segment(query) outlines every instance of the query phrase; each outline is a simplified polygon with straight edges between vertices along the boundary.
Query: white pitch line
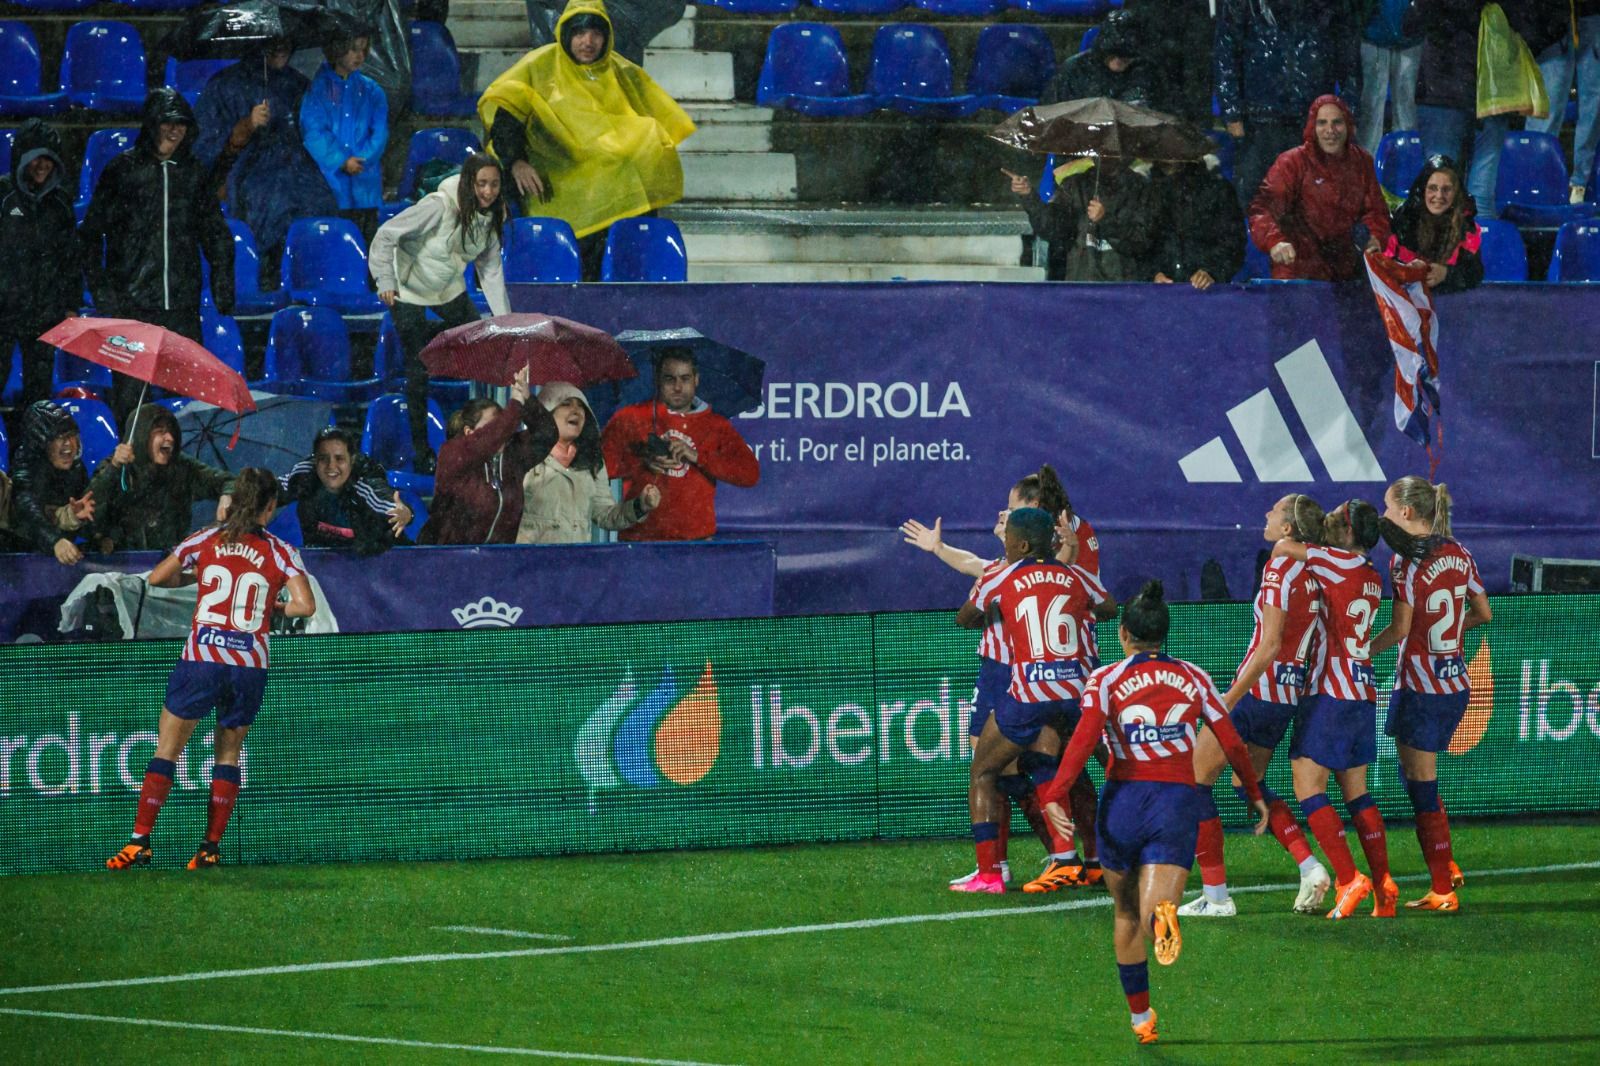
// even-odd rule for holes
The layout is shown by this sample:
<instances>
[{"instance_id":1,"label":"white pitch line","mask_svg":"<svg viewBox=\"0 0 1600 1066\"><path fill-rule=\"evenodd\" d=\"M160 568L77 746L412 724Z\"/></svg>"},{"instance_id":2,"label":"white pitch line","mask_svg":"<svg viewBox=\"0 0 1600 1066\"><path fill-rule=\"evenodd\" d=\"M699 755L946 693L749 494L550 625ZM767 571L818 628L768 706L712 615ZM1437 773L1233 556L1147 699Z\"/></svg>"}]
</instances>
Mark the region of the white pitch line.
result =
<instances>
[{"instance_id":1,"label":"white pitch line","mask_svg":"<svg viewBox=\"0 0 1600 1066\"><path fill-rule=\"evenodd\" d=\"M621 942L478 952L438 953L284 965L18 987L0 988L0 996L150 985L394 966L623 951L927 923L1024 916L1107 906L1110 897L1097 895L1044 905L909 915L783 927L740 930ZM1599 869L1600 861L1579 863L1469 871L1471 879ZM1299 882L1238 887L1231 890L1236 894L1297 890ZM1395 880L1405 882L1427 880L1426 875L1409 875Z\"/></svg>"},{"instance_id":2,"label":"white pitch line","mask_svg":"<svg viewBox=\"0 0 1600 1066\"><path fill-rule=\"evenodd\" d=\"M310 1031L291 1030L77 1013L7 1008L0 1008L0 1015L7 1015L79 1021L93 1021L137 1026L235 1034L287 1037L360 1044L518 1056L594 1062L629 1064L636 1066L719 1066L690 1060L665 1059L516 1047L437 1042Z\"/></svg>"},{"instance_id":3,"label":"white pitch line","mask_svg":"<svg viewBox=\"0 0 1600 1066\"><path fill-rule=\"evenodd\" d=\"M518 930L460 925L430 927L435 930L475 934L492 935L529 939L559 941L571 941L573 937L564 935L529 932Z\"/></svg>"}]
</instances>

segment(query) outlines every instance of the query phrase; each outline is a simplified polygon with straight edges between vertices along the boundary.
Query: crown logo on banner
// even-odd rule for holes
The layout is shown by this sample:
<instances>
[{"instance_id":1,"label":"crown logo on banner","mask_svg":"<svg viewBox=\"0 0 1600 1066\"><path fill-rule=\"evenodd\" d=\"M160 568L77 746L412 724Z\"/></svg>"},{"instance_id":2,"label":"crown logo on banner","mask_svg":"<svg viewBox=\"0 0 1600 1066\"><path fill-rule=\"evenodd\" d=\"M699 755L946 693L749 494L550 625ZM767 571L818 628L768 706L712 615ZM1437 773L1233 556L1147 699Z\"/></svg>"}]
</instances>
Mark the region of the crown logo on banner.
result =
<instances>
[{"instance_id":1,"label":"crown logo on banner","mask_svg":"<svg viewBox=\"0 0 1600 1066\"><path fill-rule=\"evenodd\" d=\"M498 601L487 595L479 600L459 608L452 609L451 614L462 628L498 627L509 627L515 625L524 612L522 608Z\"/></svg>"}]
</instances>

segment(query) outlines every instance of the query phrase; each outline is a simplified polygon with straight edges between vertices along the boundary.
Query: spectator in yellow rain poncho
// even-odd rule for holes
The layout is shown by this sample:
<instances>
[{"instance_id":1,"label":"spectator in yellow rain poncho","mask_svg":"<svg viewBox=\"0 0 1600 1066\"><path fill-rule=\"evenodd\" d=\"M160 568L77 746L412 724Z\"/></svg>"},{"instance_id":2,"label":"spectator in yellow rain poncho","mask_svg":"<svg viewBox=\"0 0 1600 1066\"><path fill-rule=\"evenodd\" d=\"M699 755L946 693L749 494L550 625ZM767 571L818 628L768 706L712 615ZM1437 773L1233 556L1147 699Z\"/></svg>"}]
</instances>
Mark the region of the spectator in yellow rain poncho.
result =
<instances>
[{"instance_id":1,"label":"spectator in yellow rain poncho","mask_svg":"<svg viewBox=\"0 0 1600 1066\"><path fill-rule=\"evenodd\" d=\"M565 219L579 238L584 280L598 280L608 226L621 219L645 214L681 199L684 176L675 146L696 130L685 111L638 66L612 51L612 27L602 0L571 0L557 23L557 42L532 51L491 84L479 101L478 115L489 135L492 153L502 162L527 214Z\"/></svg>"}]
</instances>

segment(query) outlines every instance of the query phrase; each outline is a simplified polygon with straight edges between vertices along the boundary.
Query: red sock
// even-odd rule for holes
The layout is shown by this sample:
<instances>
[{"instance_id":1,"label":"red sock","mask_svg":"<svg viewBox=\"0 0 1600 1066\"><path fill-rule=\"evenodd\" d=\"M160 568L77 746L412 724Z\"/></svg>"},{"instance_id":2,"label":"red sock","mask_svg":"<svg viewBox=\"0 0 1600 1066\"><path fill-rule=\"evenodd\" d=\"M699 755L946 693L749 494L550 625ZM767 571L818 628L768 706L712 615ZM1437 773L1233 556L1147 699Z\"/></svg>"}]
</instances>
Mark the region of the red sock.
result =
<instances>
[{"instance_id":1,"label":"red sock","mask_svg":"<svg viewBox=\"0 0 1600 1066\"><path fill-rule=\"evenodd\" d=\"M1453 891L1449 867L1453 857L1449 827L1446 813L1442 810L1416 813L1416 832L1431 878L1432 891L1439 894L1445 894Z\"/></svg>"},{"instance_id":2,"label":"red sock","mask_svg":"<svg viewBox=\"0 0 1600 1066\"><path fill-rule=\"evenodd\" d=\"M212 778L208 819L205 841L215 844L219 842L233 811L241 785L238 767L220 765L215 767Z\"/></svg>"},{"instance_id":3,"label":"red sock","mask_svg":"<svg viewBox=\"0 0 1600 1066\"><path fill-rule=\"evenodd\" d=\"M153 758L142 783L133 832L134 836L148 836L152 830L160 810L173 785L173 761Z\"/></svg>"},{"instance_id":4,"label":"red sock","mask_svg":"<svg viewBox=\"0 0 1600 1066\"><path fill-rule=\"evenodd\" d=\"M1070 809L1077 833L1081 843L1083 857L1087 860L1096 859L1098 854L1095 826L1097 813L1097 798L1092 782L1086 774L1081 774L1069 792Z\"/></svg>"},{"instance_id":5,"label":"red sock","mask_svg":"<svg viewBox=\"0 0 1600 1066\"><path fill-rule=\"evenodd\" d=\"M1280 799L1269 804L1269 826L1273 835L1298 864L1311 857L1311 850L1298 824L1284 801Z\"/></svg>"},{"instance_id":6,"label":"red sock","mask_svg":"<svg viewBox=\"0 0 1600 1066\"><path fill-rule=\"evenodd\" d=\"M1035 793L1031 790L1021 797L1017 802L1031 828L1047 851L1051 852L1055 851L1053 832L1048 820L1043 814Z\"/></svg>"},{"instance_id":7,"label":"red sock","mask_svg":"<svg viewBox=\"0 0 1600 1066\"><path fill-rule=\"evenodd\" d=\"M1012 812L1008 802L1002 809L998 821L999 826L998 849L999 859L1004 862L1007 858Z\"/></svg>"},{"instance_id":8,"label":"red sock","mask_svg":"<svg viewBox=\"0 0 1600 1066\"><path fill-rule=\"evenodd\" d=\"M977 858L977 866L980 873L998 875L999 871L998 864L999 860L998 847L998 840L976 841L975 846Z\"/></svg>"},{"instance_id":9,"label":"red sock","mask_svg":"<svg viewBox=\"0 0 1600 1066\"><path fill-rule=\"evenodd\" d=\"M1354 879L1357 872L1345 835L1345 829L1342 821L1331 806L1324 805L1307 815L1307 823L1321 848L1332 864L1338 884L1346 884Z\"/></svg>"},{"instance_id":10,"label":"red sock","mask_svg":"<svg viewBox=\"0 0 1600 1066\"><path fill-rule=\"evenodd\" d=\"M1197 842L1197 858L1201 871L1203 885L1221 885L1226 883L1226 873L1224 857L1223 832L1220 817L1213 817L1200 821Z\"/></svg>"},{"instance_id":11,"label":"red sock","mask_svg":"<svg viewBox=\"0 0 1600 1066\"><path fill-rule=\"evenodd\" d=\"M1374 805L1351 812L1351 819L1357 830L1371 876L1375 884L1379 884L1390 875L1385 826L1381 815Z\"/></svg>"}]
</instances>

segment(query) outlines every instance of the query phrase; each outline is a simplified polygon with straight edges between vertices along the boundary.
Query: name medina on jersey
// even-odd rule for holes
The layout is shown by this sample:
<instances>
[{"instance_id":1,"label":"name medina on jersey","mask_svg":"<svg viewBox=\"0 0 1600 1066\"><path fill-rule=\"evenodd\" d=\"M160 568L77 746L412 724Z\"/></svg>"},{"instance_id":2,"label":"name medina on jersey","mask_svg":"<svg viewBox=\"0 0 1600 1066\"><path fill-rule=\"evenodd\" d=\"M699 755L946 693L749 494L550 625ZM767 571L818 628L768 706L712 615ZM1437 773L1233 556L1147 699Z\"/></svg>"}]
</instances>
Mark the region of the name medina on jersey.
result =
<instances>
[{"instance_id":1,"label":"name medina on jersey","mask_svg":"<svg viewBox=\"0 0 1600 1066\"><path fill-rule=\"evenodd\" d=\"M259 569L265 566L266 559L259 551L247 544L239 542L217 543L213 548L213 553L220 557L240 557L245 559L253 566Z\"/></svg>"}]
</instances>

